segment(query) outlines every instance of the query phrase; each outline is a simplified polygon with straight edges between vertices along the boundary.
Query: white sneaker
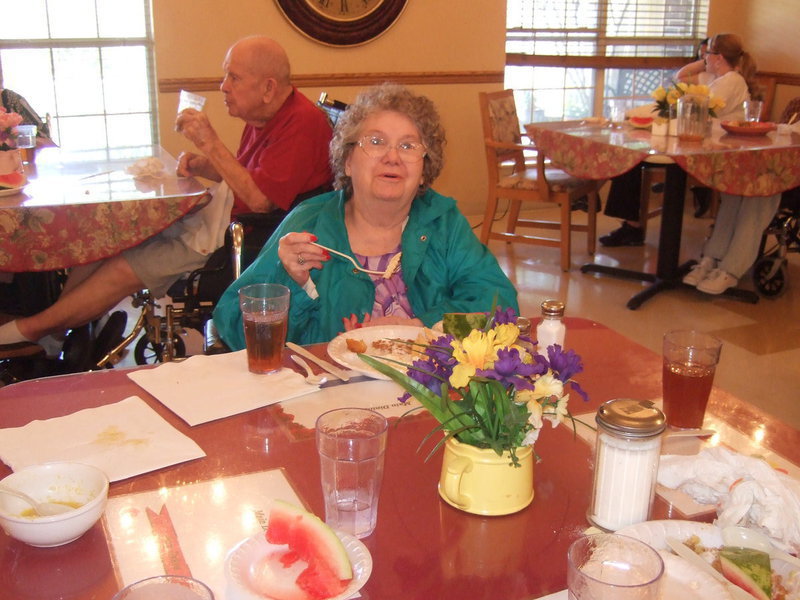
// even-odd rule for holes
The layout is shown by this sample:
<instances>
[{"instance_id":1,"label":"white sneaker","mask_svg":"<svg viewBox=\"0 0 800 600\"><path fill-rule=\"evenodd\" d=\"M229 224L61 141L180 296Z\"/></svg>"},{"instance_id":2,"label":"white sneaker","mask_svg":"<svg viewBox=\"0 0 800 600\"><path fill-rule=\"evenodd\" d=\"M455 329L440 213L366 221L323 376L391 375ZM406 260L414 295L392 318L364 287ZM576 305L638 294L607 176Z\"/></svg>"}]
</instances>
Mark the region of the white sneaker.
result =
<instances>
[{"instance_id":1,"label":"white sneaker","mask_svg":"<svg viewBox=\"0 0 800 600\"><path fill-rule=\"evenodd\" d=\"M691 269L682 279L683 283L693 286L697 286L702 280L706 278L711 271L716 267L716 260L710 257L705 256L701 258L700 262L691 267Z\"/></svg>"},{"instance_id":2,"label":"white sneaker","mask_svg":"<svg viewBox=\"0 0 800 600\"><path fill-rule=\"evenodd\" d=\"M700 291L714 295L719 295L731 287L735 287L738 283L738 279L721 269L715 268L702 281L697 284L696 288Z\"/></svg>"}]
</instances>

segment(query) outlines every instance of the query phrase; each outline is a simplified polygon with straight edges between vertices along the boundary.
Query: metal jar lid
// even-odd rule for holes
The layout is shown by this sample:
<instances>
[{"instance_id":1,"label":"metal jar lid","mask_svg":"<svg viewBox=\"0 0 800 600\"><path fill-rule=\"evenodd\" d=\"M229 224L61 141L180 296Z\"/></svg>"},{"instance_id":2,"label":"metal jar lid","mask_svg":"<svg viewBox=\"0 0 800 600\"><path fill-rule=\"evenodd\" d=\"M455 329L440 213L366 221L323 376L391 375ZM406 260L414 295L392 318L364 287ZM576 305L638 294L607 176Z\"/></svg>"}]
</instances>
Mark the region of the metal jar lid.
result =
<instances>
[{"instance_id":1,"label":"metal jar lid","mask_svg":"<svg viewBox=\"0 0 800 600\"><path fill-rule=\"evenodd\" d=\"M563 317L565 310L565 304L563 301L550 299L543 301L541 305L542 315L549 317Z\"/></svg>"},{"instance_id":2,"label":"metal jar lid","mask_svg":"<svg viewBox=\"0 0 800 600\"><path fill-rule=\"evenodd\" d=\"M662 433L666 427L666 417L651 401L627 399L615 399L606 402L599 408L596 417L597 424L607 430L628 437L646 438L656 436Z\"/></svg>"},{"instance_id":3,"label":"metal jar lid","mask_svg":"<svg viewBox=\"0 0 800 600\"><path fill-rule=\"evenodd\" d=\"M531 332L531 322L528 318L524 317L517 317L517 326L521 335L529 336Z\"/></svg>"}]
</instances>

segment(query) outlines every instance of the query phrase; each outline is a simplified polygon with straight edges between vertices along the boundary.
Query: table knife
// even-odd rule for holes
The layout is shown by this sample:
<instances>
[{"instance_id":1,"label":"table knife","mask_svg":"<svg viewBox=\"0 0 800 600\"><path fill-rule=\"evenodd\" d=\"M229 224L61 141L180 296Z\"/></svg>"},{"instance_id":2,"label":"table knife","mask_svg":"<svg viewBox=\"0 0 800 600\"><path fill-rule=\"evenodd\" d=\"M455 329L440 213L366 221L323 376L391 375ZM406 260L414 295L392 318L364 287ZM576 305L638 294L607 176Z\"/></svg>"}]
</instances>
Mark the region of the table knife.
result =
<instances>
[{"instance_id":1,"label":"table knife","mask_svg":"<svg viewBox=\"0 0 800 600\"><path fill-rule=\"evenodd\" d=\"M753 596L727 579L709 563L687 546L675 538L667 537L665 541L670 548L679 556L694 566L704 571L725 585L733 598L736 600L753 600Z\"/></svg>"},{"instance_id":2,"label":"table knife","mask_svg":"<svg viewBox=\"0 0 800 600\"><path fill-rule=\"evenodd\" d=\"M286 346L298 354L311 361L332 375L344 381L349 381L350 377L349 373L345 370L335 366L332 364L318 357L304 348L291 342L287 342Z\"/></svg>"}]
</instances>

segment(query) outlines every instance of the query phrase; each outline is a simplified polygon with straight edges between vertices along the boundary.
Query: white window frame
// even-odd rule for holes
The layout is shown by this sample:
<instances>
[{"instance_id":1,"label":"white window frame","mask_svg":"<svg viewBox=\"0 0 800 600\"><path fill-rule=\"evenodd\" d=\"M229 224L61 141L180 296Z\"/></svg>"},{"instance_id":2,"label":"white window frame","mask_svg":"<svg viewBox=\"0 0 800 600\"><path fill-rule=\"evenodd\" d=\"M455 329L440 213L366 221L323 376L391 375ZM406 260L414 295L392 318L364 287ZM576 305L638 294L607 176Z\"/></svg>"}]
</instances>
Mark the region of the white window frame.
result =
<instances>
[{"instance_id":1,"label":"white window frame","mask_svg":"<svg viewBox=\"0 0 800 600\"><path fill-rule=\"evenodd\" d=\"M58 110L58 103L53 76L53 50L60 49L87 48L100 50L106 48L140 46L144 48L145 64L147 79L148 110L129 114L147 114L149 122L149 134L153 145L158 145L160 141L158 123L157 87L155 76L154 42L151 4L149 0L141 0L143 5L146 31L145 35L140 37L123 37L59 38L53 37L34 39L16 39L0 38L0 55L4 50L19 49L39 49L50 50L51 70L50 84L53 88L56 105L52 111L45 111L50 115L52 128L51 136L57 143L59 139L59 123L61 116ZM0 62L0 87L8 87L24 96L23 90L15 89L12 83L4 80ZM102 117L106 120L110 115L126 113L108 113L104 108L103 112L87 113L79 116ZM38 112L42 109L35 105L33 108ZM70 115L63 118L72 118L76 115ZM39 116L45 119L45 113ZM108 138L106 138L106 147L108 147Z\"/></svg>"},{"instance_id":2,"label":"white window frame","mask_svg":"<svg viewBox=\"0 0 800 600\"><path fill-rule=\"evenodd\" d=\"M614 37L605 35L605 26L609 5L609 0L596 0L596 27L554 28L507 28L507 47L526 43L534 45L533 38L559 43L570 49L562 55L506 52L506 88L514 89L521 121L558 120L604 114L611 99L624 97L638 103L645 103L658 83L668 83L675 71L690 60L699 41L705 37L709 0L671 0L687 3L694 12L693 23L680 22L690 34L665 37ZM648 76L657 84L640 86L629 94L620 95L612 90L607 90L609 78L617 70L627 70L627 76L635 81L637 72ZM561 93L561 110L546 115L541 107L536 105L535 96L550 93L556 100ZM569 114L568 97L570 93L582 95L586 101L582 114ZM533 5L544 0L508 0L509 10L520 3ZM519 84L521 78L528 78L523 74L532 69L534 74L529 85L525 86ZM626 46L637 46L636 55L614 52ZM635 9L639 0L630 0L631 10ZM569 77L578 84L572 88L569 84Z\"/></svg>"}]
</instances>

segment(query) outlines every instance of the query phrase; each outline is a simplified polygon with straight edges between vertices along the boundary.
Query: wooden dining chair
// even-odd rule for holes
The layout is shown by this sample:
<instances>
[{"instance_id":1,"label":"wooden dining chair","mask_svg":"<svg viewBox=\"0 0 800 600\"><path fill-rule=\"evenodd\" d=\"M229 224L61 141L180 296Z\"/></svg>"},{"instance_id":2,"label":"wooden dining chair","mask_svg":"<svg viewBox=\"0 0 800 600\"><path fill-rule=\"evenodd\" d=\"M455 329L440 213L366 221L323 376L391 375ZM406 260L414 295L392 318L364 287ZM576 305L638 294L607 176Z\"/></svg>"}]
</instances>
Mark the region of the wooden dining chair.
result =
<instances>
[{"instance_id":1,"label":"wooden dining chair","mask_svg":"<svg viewBox=\"0 0 800 600\"><path fill-rule=\"evenodd\" d=\"M484 245L491 239L556 247L561 249L560 265L563 271L569 271L571 263L571 233L577 231L587 233L587 250L590 255L594 254L596 243L597 192L602 182L579 179L549 165L542 154L537 152L535 167L527 167L525 159L525 150L535 151L535 146L523 143L512 89L498 92L479 93L489 184L488 197L480 237ZM560 211L558 219L520 217L523 203L531 205L559 205ZM571 204L583 196L588 198L588 224L572 223ZM509 202L506 230L497 232L492 230L501 198ZM517 233L517 227L558 232L558 235L546 236L538 232L527 234Z\"/></svg>"}]
</instances>

